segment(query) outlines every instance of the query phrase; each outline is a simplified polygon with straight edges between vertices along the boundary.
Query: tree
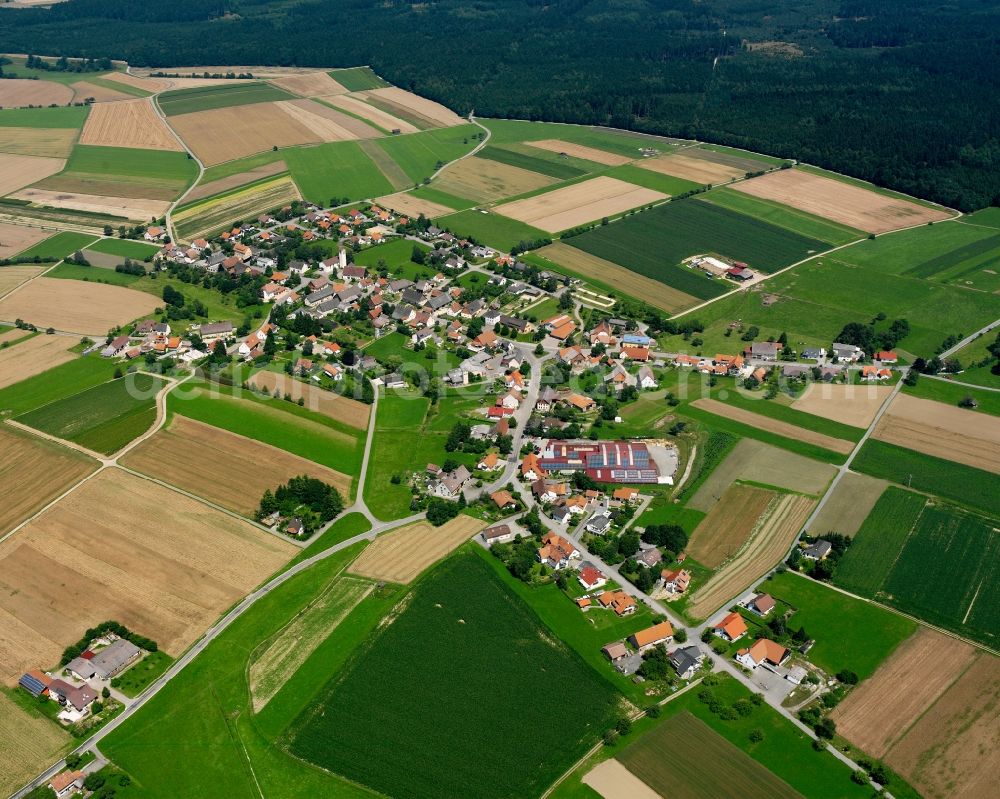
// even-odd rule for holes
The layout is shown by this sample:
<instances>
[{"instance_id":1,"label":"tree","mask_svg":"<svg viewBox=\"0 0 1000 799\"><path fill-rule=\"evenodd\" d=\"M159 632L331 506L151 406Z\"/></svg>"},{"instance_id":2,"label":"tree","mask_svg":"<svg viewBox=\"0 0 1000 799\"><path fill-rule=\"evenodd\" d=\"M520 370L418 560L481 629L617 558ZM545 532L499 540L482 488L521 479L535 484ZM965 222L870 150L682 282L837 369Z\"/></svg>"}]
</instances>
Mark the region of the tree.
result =
<instances>
[{"instance_id":1,"label":"tree","mask_svg":"<svg viewBox=\"0 0 1000 799\"><path fill-rule=\"evenodd\" d=\"M567 311L573 308L573 299L570 291L566 290L559 295L558 308L563 311Z\"/></svg>"},{"instance_id":2,"label":"tree","mask_svg":"<svg viewBox=\"0 0 1000 799\"><path fill-rule=\"evenodd\" d=\"M416 264L423 265L426 259L424 250L422 248L415 244L411 252L411 261Z\"/></svg>"},{"instance_id":3,"label":"tree","mask_svg":"<svg viewBox=\"0 0 1000 799\"><path fill-rule=\"evenodd\" d=\"M665 525L651 525L646 527L642 535L642 540L647 543L664 548L675 553L680 553L686 547L688 540L688 535L681 526L673 524Z\"/></svg>"},{"instance_id":4,"label":"tree","mask_svg":"<svg viewBox=\"0 0 1000 799\"><path fill-rule=\"evenodd\" d=\"M836 732L836 724L834 720L828 717L824 717L814 726L814 730L818 737L828 740L831 740L834 736Z\"/></svg>"},{"instance_id":5,"label":"tree","mask_svg":"<svg viewBox=\"0 0 1000 799\"><path fill-rule=\"evenodd\" d=\"M631 732L632 728L632 723L630 718L623 716L616 722L616 730L620 735L625 736Z\"/></svg>"},{"instance_id":6,"label":"tree","mask_svg":"<svg viewBox=\"0 0 1000 799\"><path fill-rule=\"evenodd\" d=\"M677 628L674 632L674 641L681 644L686 643L688 639L688 634L685 628Z\"/></svg>"},{"instance_id":7,"label":"tree","mask_svg":"<svg viewBox=\"0 0 1000 799\"><path fill-rule=\"evenodd\" d=\"M764 740L764 731L758 727L751 730L749 734L749 738L752 743L758 743Z\"/></svg>"},{"instance_id":8,"label":"tree","mask_svg":"<svg viewBox=\"0 0 1000 799\"><path fill-rule=\"evenodd\" d=\"M848 669L844 669L835 674L838 681L847 685L856 685L859 681L858 675L854 672Z\"/></svg>"}]
</instances>

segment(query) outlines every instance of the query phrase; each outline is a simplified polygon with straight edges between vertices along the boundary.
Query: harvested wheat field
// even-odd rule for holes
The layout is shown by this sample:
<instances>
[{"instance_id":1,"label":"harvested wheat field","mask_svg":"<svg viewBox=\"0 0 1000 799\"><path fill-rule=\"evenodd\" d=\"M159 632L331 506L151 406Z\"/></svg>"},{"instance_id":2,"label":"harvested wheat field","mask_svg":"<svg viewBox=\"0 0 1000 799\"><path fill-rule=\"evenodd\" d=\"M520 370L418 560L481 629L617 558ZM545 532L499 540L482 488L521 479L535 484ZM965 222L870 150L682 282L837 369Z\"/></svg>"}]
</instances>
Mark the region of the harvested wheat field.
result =
<instances>
[{"instance_id":1,"label":"harvested wheat field","mask_svg":"<svg viewBox=\"0 0 1000 799\"><path fill-rule=\"evenodd\" d=\"M876 427L873 435L877 439L926 454L1000 474L1000 417L900 393L896 396Z\"/></svg>"},{"instance_id":2,"label":"harvested wheat field","mask_svg":"<svg viewBox=\"0 0 1000 799\"><path fill-rule=\"evenodd\" d=\"M920 629L901 644L871 677L850 692L830 715L837 723L838 732L871 756L883 758L891 747L970 665L976 657L976 648L925 627Z\"/></svg>"},{"instance_id":3,"label":"harvested wheat field","mask_svg":"<svg viewBox=\"0 0 1000 799\"><path fill-rule=\"evenodd\" d=\"M118 286L55 278L39 277L0 300L0 319L23 319L43 329L51 326L61 331L103 337L110 328L121 325L151 313L162 302L153 295ZM67 347L76 344L70 339L66 339Z\"/></svg>"},{"instance_id":4,"label":"harvested wheat field","mask_svg":"<svg viewBox=\"0 0 1000 799\"><path fill-rule=\"evenodd\" d=\"M147 77L138 77L129 73L115 71L101 76L103 80L111 81L132 87L155 93L165 90L169 87L169 82L164 79L159 79Z\"/></svg>"},{"instance_id":5,"label":"harvested wheat field","mask_svg":"<svg viewBox=\"0 0 1000 799\"><path fill-rule=\"evenodd\" d=\"M582 777L582 782L598 793L604 799L660 799L660 795L654 791L637 777L618 761L612 758L601 762Z\"/></svg>"},{"instance_id":6,"label":"harvested wheat field","mask_svg":"<svg viewBox=\"0 0 1000 799\"><path fill-rule=\"evenodd\" d=\"M0 739L3 743L0 747L0 795L6 796L13 793L57 760L69 749L72 739L69 733L39 714L27 712L5 695L0 694Z\"/></svg>"},{"instance_id":7,"label":"harvested wheat field","mask_svg":"<svg viewBox=\"0 0 1000 799\"><path fill-rule=\"evenodd\" d=\"M261 710L318 647L375 587L374 582L346 575L341 575L334 579L324 592L315 599L269 641L263 651L257 651L249 670L249 685L255 714Z\"/></svg>"},{"instance_id":8,"label":"harvested wheat field","mask_svg":"<svg viewBox=\"0 0 1000 799\"><path fill-rule=\"evenodd\" d=\"M746 172L735 167L706 160L693 155L675 154L637 161L636 165L644 169L703 184L714 184L725 183L737 177L743 177Z\"/></svg>"},{"instance_id":9,"label":"harvested wheat field","mask_svg":"<svg viewBox=\"0 0 1000 799\"><path fill-rule=\"evenodd\" d=\"M282 147L294 145L322 143L322 139L288 114L276 103L266 102L187 113L171 117L169 122L199 158L208 166L270 150L275 146Z\"/></svg>"},{"instance_id":10,"label":"harvested wheat field","mask_svg":"<svg viewBox=\"0 0 1000 799\"><path fill-rule=\"evenodd\" d=\"M43 439L19 432L7 426L0 426L0 450L5 454L0 464L0 482L5 488L5 500L0 509L0 537L12 529L60 495L71 486L98 468L97 462L79 453Z\"/></svg>"},{"instance_id":11,"label":"harvested wheat field","mask_svg":"<svg viewBox=\"0 0 1000 799\"><path fill-rule=\"evenodd\" d=\"M2 297L24 282L37 276L46 270L46 266L20 266L15 265L0 267L0 297ZM4 248L0 239L0 253L3 253ZM38 240L42 240L48 236L43 236ZM9 256L0 254L0 258Z\"/></svg>"},{"instance_id":12,"label":"harvested wheat field","mask_svg":"<svg viewBox=\"0 0 1000 799\"><path fill-rule=\"evenodd\" d=\"M253 168L253 169L201 184L192 189L184 198L185 203L213 196L265 178L280 174L287 171L287 164L281 160Z\"/></svg>"},{"instance_id":13,"label":"harvested wheat field","mask_svg":"<svg viewBox=\"0 0 1000 799\"><path fill-rule=\"evenodd\" d=\"M668 195L605 176L601 176L536 196L497 206L495 212L550 232L557 232L589 223L607 216L612 216L639 206L665 199Z\"/></svg>"},{"instance_id":14,"label":"harvested wheat field","mask_svg":"<svg viewBox=\"0 0 1000 799\"><path fill-rule=\"evenodd\" d=\"M691 403L693 407L713 413L752 427L824 448L842 454L848 454L855 448L855 442L836 438L769 417L726 404L716 400L701 398Z\"/></svg>"},{"instance_id":15,"label":"harvested wheat field","mask_svg":"<svg viewBox=\"0 0 1000 799\"><path fill-rule=\"evenodd\" d=\"M84 81L80 81L70 85L75 93L75 102L84 102L89 101L97 103L134 100L134 96L124 92Z\"/></svg>"},{"instance_id":16,"label":"harvested wheat field","mask_svg":"<svg viewBox=\"0 0 1000 799\"><path fill-rule=\"evenodd\" d=\"M447 167L433 183L434 188L455 196L481 202L514 196L539 189L556 182L554 178L514 166L476 157L470 157L461 160Z\"/></svg>"},{"instance_id":17,"label":"harvested wheat field","mask_svg":"<svg viewBox=\"0 0 1000 799\"><path fill-rule=\"evenodd\" d=\"M980 652L975 661L916 722L890 750L885 761L930 799L990 799L996 796L996 775L1000 768L1000 659Z\"/></svg>"},{"instance_id":18,"label":"harvested wheat field","mask_svg":"<svg viewBox=\"0 0 1000 799\"><path fill-rule=\"evenodd\" d=\"M290 394L296 402L300 397L304 398L304 407L356 428L366 429L369 421L370 406L355 400L310 385L279 373L260 371L249 380L250 385L259 389L264 387L274 396L277 390L279 395Z\"/></svg>"},{"instance_id":19,"label":"harvested wheat field","mask_svg":"<svg viewBox=\"0 0 1000 799\"><path fill-rule=\"evenodd\" d=\"M846 472L843 476L810 526L810 532L816 535L823 535L829 532L834 532L849 536L854 536L890 483L858 472Z\"/></svg>"},{"instance_id":20,"label":"harvested wheat field","mask_svg":"<svg viewBox=\"0 0 1000 799\"><path fill-rule=\"evenodd\" d=\"M732 188L738 191L754 196L775 201L870 233L880 233L949 218L951 214L942 210L925 206L899 198L883 195L874 191L831 178L818 175L798 169L779 170L741 183Z\"/></svg>"},{"instance_id":21,"label":"harvested wheat field","mask_svg":"<svg viewBox=\"0 0 1000 799\"><path fill-rule=\"evenodd\" d=\"M28 337L32 335L29 331L13 328L6 330L0 334L0 345L12 343ZM2 276L2 270L0 270L0 276Z\"/></svg>"},{"instance_id":22,"label":"harvested wheat field","mask_svg":"<svg viewBox=\"0 0 1000 799\"><path fill-rule=\"evenodd\" d=\"M27 249L53 235L52 231L27 226L4 223L0 223L0 259L8 258ZM0 294L5 293L7 289L3 288L3 278L0 276Z\"/></svg>"},{"instance_id":23,"label":"harvested wheat field","mask_svg":"<svg viewBox=\"0 0 1000 799\"><path fill-rule=\"evenodd\" d=\"M100 195L35 188L26 188L12 195L16 199L26 200L37 205L53 208L61 208L74 209L96 214L102 214L142 222L163 215L171 204L169 201Z\"/></svg>"},{"instance_id":24,"label":"harvested wheat field","mask_svg":"<svg viewBox=\"0 0 1000 799\"><path fill-rule=\"evenodd\" d=\"M784 558L816 503L813 498L800 495L784 495L771 505L765 517L759 520L756 530L743 549L726 565L713 575L705 585L694 593L688 611L694 619L703 619L738 595L764 576Z\"/></svg>"},{"instance_id":25,"label":"harvested wheat field","mask_svg":"<svg viewBox=\"0 0 1000 799\"><path fill-rule=\"evenodd\" d=\"M294 476L307 475L334 486L345 498L350 494L351 477L269 445L193 420L177 415L167 428L162 429L130 452L122 461L123 465L158 479L249 517L255 513L264 490L273 490ZM224 480L217 479L219 475L227 475Z\"/></svg>"},{"instance_id":26,"label":"harvested wheat field","mask_svg":"<svg viewBox=\"0 0 1000 799\"><path fill-rule=\"evenodd\" d=\"M771 503L777 496L775 492L750 486L733 484L727 489L719 501L698 525L692 534L687 551L696 561L711 569L715 569L739 551L750 538L756 527L759 519L764 515Z\"/></svg>"},{"instance_id":27,"label":"harvested wheat field","mask_svg":"<svg viewBox=\"0 0 1000 799\"><path fill-rule=\"evenodd\" d=\"M0 388L8 386L68 361L76 357L70 350L77 342L70 337L60 336L50 336L41 334L19 344L0 350ZM0 303L0 318L3 318L5 300ZM10 299L17 297L22 292L16 292Z\"/></svg>"},{"instance_id":28,"label":"harvested wheat field","mask_svg":"<svg viewBox=\"0 0 1000 799\"><path fill-rule=\"evenodd\" d=\"M699 303L698 299L674 288L561 242L555 242L534 252L586 279L592 279L613 287L630 296L643 298L644 302L672 313Z\"/></svg>"},{"instance_id":29,"label":"harvested wheat field","mask_svg":"<svg viewBox=\"0 0 1000 799\"><path fill-rule=\"evenodd\" d=\"M432 100L420 96L396 87L386 87L365 92L364 94L377 100L400 108L427 121L436 126L451 126L463 124L467 121L445 106Z\"/></svg>"},{"instance_id":30,"label":"harvested wheat field","mask_svg":"<svg viewBox=\"0 0 1000 799\"><path fill-rule=\"evenodd\" d=\"M556 139L529 141L524 144L548 151L566 155L610 166L616 166L629 163L632 159L592 147L568 142Z\"/></svg>"},{"instance_id":31,"label":"harvested wheat field","mask_svg":"<svg viewBox=\"0 0 1000 799\"><path fill-rule=\"evenodd\" d=\"M838 422L866 429L874 419L880 407L892 392L892 387L872 384L863 385L812 383L801 396L792 403L791 408Z\"/></svg>"},{"instance_id":32,"label":"harvested wheat field","mask_svg":"<svg viewBox=\"0 0 1000 799\"><path fill-rule=\"evenodd\" d=\"M275 104L290 117L305 127L318 137L324 142L354 140L359 137L351 130L339 123L335 117L338 112L310 99L279 101ZM369 128L372 136L381 135L374 128Z\"/></svg>"},{"instance_id":33,"label":"harvested wheat field","mask_svg":"<svg viewBox=\"0 0 1000 799\"><path fill-rule=\"evenodd\" d=\"M155 111L150 99L130 99L126 101L111 103L98 103L92 106L80 138L80 144L173 151L183 151L183 146Z\"/></svg>"},{"instance_id":34,"label":"harvested wheat field","mask_svg":"<svg viewBox=\"0 0 1000 799\"><path fill-rule=\"evenodd\" d=\"M466 515L460 515L439 527L434 527L429 522L421 521L380 536L366 548L350 568L350 572L373 579L405 584L410 582L426 568L451 552L485 526L484 522Z\"/></svg>"},{"instance_id":35,"label":"harvested wheat field","mask_svg":"<svg viewBox=\"0 0 1000 799\"><path fill-rule=\"evenodd\" d=\"M409 133L418 132L418 128L410 123L365 102L359 96L351 95L331 95L322 97L323 101L354 115L358 116L383 130L388 131L398 130L402 133Z\"/></svg>"},{"instance_id":36,"label":"harvested wheat field","mask_svg":"<svg viewBox=\"0 0 1000 799\"><path fill-rule=\"evenodd\" d=\"M414 196L407 192L401 192L384 196L376 199L376 203L397 213L415 217L421 214L430 219L454 213L454 209Z\"/></svg>"},{"instance_id":37,"label":"harvested wheat field","mask_svg":"<svg viewBox=\"0 0 1000 799\"><path fill-rule=\"evenodd\" d=\"M328 95L345 94L348 90L326 72L317 71L294 75L287 75L271 78L269 82L291 93L307 97L314 97Z\"/></svg>"},{"instance_id":38,"label":"harvested wheat field","mask_svg":"<svg viewBox=\"0 0 1000 799\"><path fill-rule=\"evenodd\" d=\"M0 642L1 678L12 682L25 669L56 662L63 649L94 624L111 618L154 640L167 652L179 654L221 613L286 562L298 550L289 543L165 487L117 469L108 469L97 475L0 545L0 629L13 632Z\"/></svg>"},{"instance_id":39,"label":"harvested wheat field","mask_svg":"<svg viewBox=\"0 0 1000 799\"><path fill-rule=\"evenodd\" d=\"M319 117L323 123L334 125L336 129L340 130L342 139L369 139L383 137L383 133L367 123L320 102L310 99L283 101L278 105L283 105L287 113L293 113L293 109L307 112L304 117L309 118ZM313 118L313 124L317 124Z\"/></svg>"},{"instance_id":40,"label":"harvested wheat field","mask_svg":"<svg viewBox=\"0 0 1000 799\"><path fill-rule=\"evenodd\" d=\"M687 504L694 509L707 512L712 508L733 481L744 480L813 495L821 495L838 470L832 465L804 457L756 440L743 438L714 470Z\"/></svg>"},{"instance_id":41,"label":"harvested wheat field","mask_svg":"<svg viewBox=\"0 0 1000 799\"><path fill-rule=\"evenodd\" d=\"M73 129L47 129L24 127L0 127L0 152L43 157L65 158L69 156L77 136L77 131Z\"/></svg>"},{"instance_id":42,"label":"harvested wheat field","mask_svg":"<svg viewBox=\"0 0 1000 799\"><path fill-rule=\"evenodd\" d=\"M57 173L63 169L65 161L59 158L40 157L0 153L0 195L7 195Z\"/></svg>"},{"instance_id":43,"label":"harvested wheat field","mask_svg":"<svg viewBox=\"0 0 1000 799\"><path fill-rule=\"evenodd\" d=\"M67 105L73 100L73 90L62 84L42 80L20 79L5 79L0 82L0 107L7 108L29 106Z\"/></svg>"}]
</instances>

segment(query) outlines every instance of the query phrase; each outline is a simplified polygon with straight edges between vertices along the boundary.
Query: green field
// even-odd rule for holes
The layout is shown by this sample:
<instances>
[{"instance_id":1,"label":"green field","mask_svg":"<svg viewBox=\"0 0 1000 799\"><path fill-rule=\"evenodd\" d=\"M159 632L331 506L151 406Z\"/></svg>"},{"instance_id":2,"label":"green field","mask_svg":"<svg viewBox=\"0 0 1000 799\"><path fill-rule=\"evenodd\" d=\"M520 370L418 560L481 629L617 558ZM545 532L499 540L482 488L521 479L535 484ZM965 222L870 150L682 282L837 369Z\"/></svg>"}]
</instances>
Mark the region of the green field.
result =
<instances>
[{"instance_id":1,"label":"green field","mask_svg":"<svg viewBox=\"0 0 1000 799\"><path fill-rule=\"evenodd\" d=\"M569 179L585 175L589 171L567 163L562 163L538 156L498 146L488 145L477 153L477 157L517 167L561 180Z\"/></svg>"},{"instance_id":2,"label":"green field","mask_svg":"<svg viewBox=\"0 0 1000 799\"><path fill-rule=\"evenodd\" d=\"M101 77L87 77L83 79L89 83L135 97L142 98L151 96L152 92L143 89L139 87Z\"/></svg>"},{"instance_id":3,"label":"green field","mask_svg":"<svg viewBox=\"0 0 1000 799\"><path fill-rule=\"evenodd\" d=\"M760 589L791 605L795 611L787 623L792 630L802 626L816 643L809 652L808 659L832 675L843 669L854 671L862 680L870 676L901 642L916 630L917 624L872 604L845 596L818 582L787 572L773 576Z\"/></svg>"},{"instance_id":4,"label":"green field","mask_svg":"<svg viewBox=\"0 0 1000 799\"><path fill-rule=\"evenodd\" d=\"M641 158L640 147L656 147L663 153L672 152L676 145L671 141L654 137L643 136L627 132L576 125L556 123L493 119L479 119L493 134L490 141L493 146L551 139L557 139L591 147L631 158Z\"/></svg>"},{"instance_id":5,"label":"green field","mask_svg":"<svg viewBox=\"0 0 1000 799\"><path fill-rule=\"evenodd\" d=\"M120 286L132 286L143 278L138 275L134 275L118 272L111 268L88 265L78 265L63 262L45 274L47 278L68 279L102 283Z\"/></svg>"},{"instance_id":6,"label":"green field","mask_svg":"<svg viewBox=\"0 0 1000 799\"><path fill-rule=\"evenodd\" d=\"M876 477L880 477L914 489L939 496L958 504L996 516L1000 516L1000 475L939 458L933 457L880 441L870 439L864 445L852 463L853 469Z\"/></svg>"},{"instance_id":7,"label":"green field","mask_svg":"<svg viewBox=\"0 0 1000 799\"><path fill-rule=\"evenodd\" d=\"M137 260L141 260L154 255L160 250L160 246L132 240L114 239L102 239L86 248L96 252Z\"/></svg>"},{"instance_id":8,"label":"green field","mask_svg":"<svg viewBox=\"0 0 1000 799\"><path fill-rule=\"evenodd\" d=\"M351 67L353 68L337 69L327 72L331 77L352 92L388 87L390 84L381 79L369 67Z\"/></svg>"},{"instance_id":9,"label":"green field","mask_svg":"<svg viewBox=\"0 0 1000 799\"><path fill-rule=\"evenodd\" d=\"M425 253L430 251L428 246L401 238L397 238L363 250L354 254L354 263L368 267L377 268L380 261L384 261L392 274L395 274L395 269L399 267L411 267L424 272L431 278L437 271L433 266L416 264L410 259L415 246Z\"/></svg>"},{"instance_id":10,"label":"green field","mask_svg":"<svg viewBox=\"0 0 1000 799\"><path fill-rule=\"evenodd\" d=\"M173 659L163 651L157 651L148 654L118 677L113 679L112 685L127 696L134 697L140 693L149 685L163 674L172 663Z\"/></svg>"},{"instance_id":11,"label":"green field","mask_svg":"<svg viewBox=\"0 0 1000 799\"><path fill-rule=\"evenodd\" d=\"M76 145L62 172L41 182L39 187L105 195L157 199L174 199L199 175L197 165L186 153L165 151L99 146Z\"/></svg>"},{"instance_id":12,"label":"green field","mask_svg":"<svg viewBox=\"0 0 1000 799\"><path fill-rule=\"evenodd\" d=\"M286 565L286 569L354 536L368 532L371 528L371 524L365 516L358 512L352 512L340 517L324 532L315 538L305 547Z\"/></svg>"},{"instance_id":13,"label":"green field","mask_svg":"<svg viewBox=\"0 0 1000 799\"><path fill-rule=\"evenodd\" d=\"M225 162L206 169L199 183L201 185L223 178L249 171L257 167L269 164L284 158L284 152L268 151L240 159Z\"/></svg>"},{"instance_id":14,"label":"green field","mask_svg":"<svg viewBox=\"0 0 1000 799\"><path fill-rule=\"evenodd\" d=\"M83 127L89 111L89 107L64 106L52 108L9 109L0 110L0 127L18 127L68 129L79 129Z\"/></svg>"},{"instance_id":15,"label":"green field","mask_svg":"<svg viewBox=\"0 0 1000 799\"><path fill-rule=\"evenodd\" d=\"M476 205L476 201L458 197L436 189L432 186L422 186L409 192L410 195L430 201L458 211L471 208Z\"/></svg>"},{"instance_id":16,"label":"green field","mask_svg":"<svg viewBox=\"0 0 1000 799\"><path fill-rule=\"evenodd\" d=\"M57 233L25 250L18 254L18 258L37 258L42 261L58 261L96 241L96 237L88 234L64 231Z\"/></svg>"},{"instance_id":17,"label":"green field","mask_svg":"<svg viewBox=\"0 0 1000 799\"><path fill-rule=\"evenodd\" d=\"M265 102L297 99L293 95L272 85L260 82L238 84L226 84L168 91L158 96L157 101L164 114L171 116L213 109Z\"/></svg>"},{"instance_id":18,"label":"green field","mask_svg":"<svg viewBox=\"0 0 1000 799\"><path fill-rule=\"evenodd\" d=\"M915 387L904 386L903 392L918 397L933 400L955 406L967 397L972 397L978 405L973 409L968 409L970 413L984 413L990 415L1000 415L1000 392L986 390L978 388L955 384L946 380L940 380L923 377ZM963 374L958 379L963 380L967 377Z\"/></svg>"},{"instance_id":19,"label":"green field","mask_svg":"<svg viewBox=\"0 0 1000 799\"><path fill-rule=\"evenodd\" d=\"M389 181L355 141L343 141L310 147L290 148L282 151L282 156L305 199L326 206L332 197L348 197L352 200L370 198L390 193L394 190Z\"/></svg>"},{"instance_id":20,"label":"green field","mask_svg":"<svg viewBox=\"0 0 1000 799\"><path fill-rule=\"evenodd\" d=\"M447 128L430 130L418 133L389 137L373 140L373 144L385 152L415 184L432 175L436 170L438 163L447 163L464 155L473 149L478 142L477 135L482 132L477 126L470 124Z\"/></svg>"},{"instance_id":21,"label":"green field","mask_svg":"<svg viewBox=\"0 0 1000 799\"><path fill-rule=\"evenodd\" d=\"M855 542L834 573L836 583L847 589L899 609L926 621L998 648L1000 641L1000 621L995 611L1000 601L1000 533L997 520L931 501L920 495L891 487L883 495L855 537ZM928 590L928 574L933 574L933 590Z\"/></svg>"},{"instance_id":22,"label":"green field","mask_svg":"<svg viewBox=\"0 0 1000 799\"><path fill-rule=\"evenodd\" d=\"M617 716L615 692L563 644L544 636L538 619L525 604L516 598L476 554L465 550L429 573L415 588L406 609L359 652L343 674L334 676L326 690L291 726L288 747L294 755L388 795L431 798L468 795L471 785L481 799L538 795L592 745ZM553 685L572 686L573 708L567 708L563 691L553 690ZM372 686L378 686L378 701L372 702ZM488 739L489 758L481 755Z\"/></svg>"},{"instance_id":23,"label":"green field","mask_svg":"<svg viewBox=\"0 0 1000 799\"><path fill-rule=\"evenodd\" d=\"M86 390L19 416L17 421L56 437L72 441L97 452L108 454L115 452L150 428L156 417L155 396L165 383L161 379L145 374L136 373Z\"/></svg>"},{"instance_id":24,"label":"green field","mask_svg":"<svg viewBox=\"0 0 1000 799\"><path fill-rule=\"evenodd\" d=\"M687 180L645 169L629 164L606 170L605 175L623 180L627 182L664 193L673 196L681 194L698 188L700 184Z\"/></svg>"},{"instance_id":25,"label":"green field","mask_svg":"<svg viewBox=\"0 0 1000 799\"><path fill-rule=\"evenodd\" d=\"M258 717L253 715L245 672L254 654L307 606L314 597L321 595L362 548L359 544L314 565L257 601L125 724L102 741L102 752L132 776L128 799L173 799L184 795L204 799L259 799L260 795L304 799L333 795L339 799L370 799L372 793L317 769L308 768L276 748L262 727L284 729L303 704L307 704L395 603L399 593L391 587L370 594L326 638Z\"/></svg>"},{"instance_id":26,"label":"green field","mask_svg":"<svg viewBox=\"0 0 1000 799\"><path fill-rule=\"evenodd\" d=\"M523 241L535 241L545 238L551 238L551 234L512 219L496 214L486 214L471 210L466 210L458 213L440 217L435 221L440 227L446 228L458 236L473 238L478 242L506 251Z\"/></svg>"},{"instance_id":27,"label":"green field","mask_svg":"<svg viewBox=\"0 0 1000 799\"><path fill-rule=\"evenodd\" d=\"M110 380L115 370L120 368L118 363L94 355L69 361L39 374L4 388L0 389L0 411L16 416L74 395Z\"/></svg>"}]
</instances>

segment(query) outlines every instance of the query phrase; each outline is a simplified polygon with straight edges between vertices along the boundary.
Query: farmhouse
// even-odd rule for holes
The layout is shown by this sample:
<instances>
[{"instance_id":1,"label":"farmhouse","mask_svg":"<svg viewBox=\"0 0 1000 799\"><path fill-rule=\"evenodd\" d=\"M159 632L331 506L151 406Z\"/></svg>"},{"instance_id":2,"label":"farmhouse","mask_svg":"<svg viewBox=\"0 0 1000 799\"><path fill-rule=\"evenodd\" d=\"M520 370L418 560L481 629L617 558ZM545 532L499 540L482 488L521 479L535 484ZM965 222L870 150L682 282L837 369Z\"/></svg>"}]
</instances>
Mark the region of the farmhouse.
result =
<instances>
[{"instance_id":1,"label":"farmhouse","mask_svg":"<svg viewBox=\"0 0 1000 799\"><path fill-rule=\"evenodd\" d=\"M628 676L636 673L642 664L642 658L640 653L636 652L630 652L623 642L619 641L607 645L602 648L602 652L606 655L616 670L622 674Z\"/></svg>"},{"instance_id":2,"label":"farmhouse","mask_svg":"<svg viewBox=\"0 0 1000 799\"><path fill-rule=\"evenodd\" d=\"M738 640L747 633L747 627L745 622L741 615L734 611L725 616L720 622L713 627L713 632L719 637L731 642Z\"/></svg>"},{"instance_id":3,"label":"farmhouse","mask_svg":"<svg viewBox=\"0 0 1000 799\"><path fill-rule=\"evenodd\" d=\"M117 639L104 649L100 651L90 659L90 663L99 679L106 680L115 676L140 657L141 651L136 645L126 639Z\"/></svg>"},{"instance_id":4,"label":"farmhouse","mask_svg":"<svg viewBox=\"0 0 1000 799\"><path fill-rule=\"evenodd\" d=\"M673 639L673 628L669 621L663 621L653 626L637 632L630 636L629 641L638 651L643 652L657 645L670 643Z\"/></svg>"},{"instance_id":5,"label":"farmhouse","mask_svg":"<svg viewBox=\"0 0 1000 799\"><path fill-rule=\"evenodd\" d=\"M63 799L63 797L71 796L83 788L83 784L86 774L80 770L65 770L55 775L49 782L49 786L58 799Z\"/></svg>"},{"instance_id":6,"label":"farmhouse","mask_svg":"<svg viewBox=\"0 0 1000 799\"><path fill-rule=\"evenodd\" d=\"M749 647L738 651L735 658L740 664L751 670L755 669L760 665L777 667L789 656L789 650L773 641L766 639L758 639Z\"/></svg>"},{"instance_id":7,"label":"farmhouse","mask_svg":"<svg viewBox=\"0 0 1000 799\"><path fill-rule=\"evenodd\" d=\"M78 687L70 684L61 679L53 679L49 686L49 697L61 705L68 706L67 709L75 710L78 715L84 713L97 698L97 693L87 685Z\"/></svg>"}]
</instances>

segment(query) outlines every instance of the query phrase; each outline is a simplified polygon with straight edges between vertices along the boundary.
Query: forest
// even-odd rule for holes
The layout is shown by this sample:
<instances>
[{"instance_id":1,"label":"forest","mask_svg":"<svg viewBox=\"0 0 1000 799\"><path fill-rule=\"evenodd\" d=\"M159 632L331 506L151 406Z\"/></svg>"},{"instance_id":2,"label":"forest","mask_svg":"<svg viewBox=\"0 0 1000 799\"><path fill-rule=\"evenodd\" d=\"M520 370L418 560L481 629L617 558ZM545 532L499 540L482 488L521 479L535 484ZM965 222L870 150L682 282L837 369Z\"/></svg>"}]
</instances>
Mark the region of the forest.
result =
<instances>
[{"instance_id":1,"label":"forest","mask_svg":"<svg viewBox=\"0 0 1000 799\"><path fill-rule=\"evenodd\" d=\"M135 0L70 0L47 9L0 9L0 51L125 59L135 66L167 67L258 64L337 67L368 64L387 80L449 105L460 113L602 125L697 138L809 162L966 210L1000 203L1000 0L769 0L435 0L429 3L395 0L175 0L157 5Z\"/></svg>"}]
</instances>

